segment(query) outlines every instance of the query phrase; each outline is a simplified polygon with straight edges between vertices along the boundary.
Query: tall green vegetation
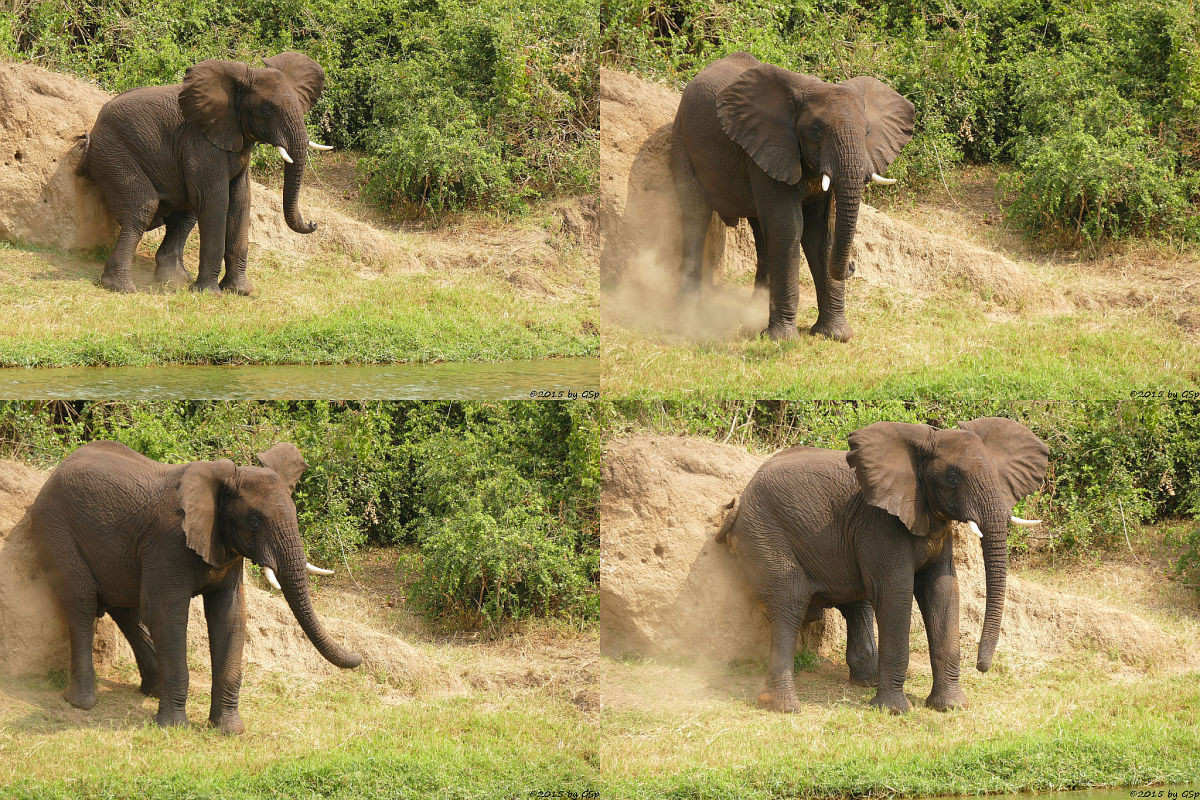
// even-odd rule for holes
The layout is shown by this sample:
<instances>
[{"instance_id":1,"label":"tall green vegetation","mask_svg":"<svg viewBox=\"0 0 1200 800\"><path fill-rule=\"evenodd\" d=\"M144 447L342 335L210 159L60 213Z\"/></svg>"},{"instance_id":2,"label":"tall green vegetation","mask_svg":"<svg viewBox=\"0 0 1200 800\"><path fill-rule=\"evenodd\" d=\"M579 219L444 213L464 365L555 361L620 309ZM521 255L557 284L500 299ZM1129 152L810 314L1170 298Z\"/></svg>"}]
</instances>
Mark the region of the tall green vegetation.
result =
<instances>
[{"instance_id":1,"label":"tall green vegetation","mask_svg":"<svg viewBox=\"0 0 1200 800\"><path fill-rule=\"evenodd\" d=\"M44 0L8 4L0 13L0 58L24 60L90 77L111 91L180 81L187 66L209 57L259 63L259 58L286 50L300 50L322 63L327 75L326 93L310 116L315 140L366 152L359 166L370 192L382 203L408 216L470 207L515 210L537 197L590 189L595 171L597 10L589 0L111 0Z\"/></svg>"},{"instance_id":2,"label":"tall green vegetation","mask_svg":"<svg viewBox=\"0 0 1200 800\"><path fill-rule=\"evenodd\" d=\"M601 442L595 406L587 404L538 402L459 403L411 402L361 403L290 402L84 403L0 403L0 456L20 459L50 469L83 443L99 439L116 440L154 459L170 463L229 458L240 464L255 464L254 456L282 440L297 444L309 465L295 491L301 534L312 559L337 564L366 544L405 546L403 578L410 598L433 619L450 626L497 626L509 620L535 616L587 621L596 618L599 535L598 503Z\"/></svg>"},{"instance_id":3,"label":"tall green vegetation","mask_svg":"<svg viewBox=\"0 0 1200 800\"><path fill-rule=\"evenodd\" d=\"M835 81L866 73L888 82L917 105L916 136L888 173L911 182L939 182L946 165L962 162L1003 164L1010 213L1028 232L1081 241L1139 233L1200 240L1200 10L1192 0L1098 0L1082 3L1048 0L792 0L769 4L744 0L602 0L606 61L681 85L707 63L733 51L746 50L765 61Z\"/></svg>"},{"instance_id":4,"label":"tall green vegetation","mask_svg":"<svg viewBox=\"0 0 1200 800\"><path fill-rule=\"evenodd\" d=\"M983 403L957 399L942 400L858 402L800 402L770 401L730 403L622 401L615 406L618 429L650 429L736 442L764 451L799 445L846 449L848 434L877 421L913 422L952 428L958 421L987 416L1007 416L1027 426L1050 446L1050 465L1042 490L1018 506L1018 516L1043 518L1048 524L1043 528L1010 528L1010 546L1018 553L1035 548L1044 558L1083 558L1099 548L1124 548L1142 524L1172 523L1171 543L1178 548L1176 571L1181 580L1200 588L1200 475L1194 467L1200 460L1200 402L1193 400L1163 401L1152 400L1059 402L997 401Z\"/></svg>"}]
</instances>

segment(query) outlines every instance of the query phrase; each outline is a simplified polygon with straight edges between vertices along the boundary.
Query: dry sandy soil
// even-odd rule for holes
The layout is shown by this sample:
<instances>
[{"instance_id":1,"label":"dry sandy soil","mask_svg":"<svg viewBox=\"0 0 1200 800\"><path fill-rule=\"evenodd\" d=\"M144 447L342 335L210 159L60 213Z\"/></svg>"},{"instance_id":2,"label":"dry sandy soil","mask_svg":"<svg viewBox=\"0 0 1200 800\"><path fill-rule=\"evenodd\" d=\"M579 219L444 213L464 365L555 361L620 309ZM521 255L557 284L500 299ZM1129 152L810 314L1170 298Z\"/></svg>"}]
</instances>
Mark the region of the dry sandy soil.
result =
<instances>
[{"instance_id":1,"label":"dry sandy soil","mask_svg":"<svg viewBox=\"0 0 1200 800\"><path fill-rule=\"evenodd\" d=\"M601 511L605 531L601 554L601 653L609 660L604 682L605 704L613 708L668 707L674 701L699 702L711 692L753 703L765 669L769 629L758 602L728 549L714 540L731 502L766 458L735 446L685 437L637 436L610 441L605 454ZM1164 564L1145 558L1055 574L1012 570L996 659L999 673L1038 672L1077 662L1102 664L1105 671L1128 680L1147 673L1190 671L1200 668L1200 613L1194 597L1164 576ZM801 645L823 657L816 675L797 680L817 711L842 700L851 688L846 680L844 623L836 610L802 630ZM956 526L955 557L961 596L961 646L965 671L972 666L984 610L984 579L980 547L964 526ZM910 674L929 674L928 652L921 618L914 604Z\"/></svg>"},{"instance_id":2,"label":"dry sandy soil","mask_svg":"<svg viewBox=\"0 0 1200 800\"><path fill-rule=\"evenodd\" d=\"M433 634L397 600L396 552L372 551L348 564L334 565L339 574L318 587L315 596L320 619L336 639L364 656L361 669L377 682L380 696L395 701L471 694L476 691L550 691L563 694L585 710L595 704L595 640L592 636L533 630L495 639L476 636L445 637ZM48 673L66 674L69 654L65 619L49 589L35 555L24 514L49 474L16 462L0 461L0 621L0 726L28 713L31 703L43 707L43 714L82 725L103 723L95 716L68 707L43 683ZM244 658L247 668L245 687L281 679L313 683L336 678L340 670L328 664L308 642L279 594L248 574L246 592L249 618ZM93 656L98 676L98 710L115 704L104 695L137 696L148 720L157 702L128 691L137 684L131 649L108 616L98 620ZM208 647L201 600L193 600L189 624L189 662L193 686L207 688L210 679Z\"/></svg>"},{"instance_id":3,"label":"dry sandy soil","mask_svg":"<svg viewBox=\"0 0 1200 800\"><path fill-rule=\"evenodd\" d=\"M1044 253L1006 225L997 197L995 172L969 168L952 174L953 186L933 188L915 200L903 184L876 194L888 213L866 204L862 207L852 259L858 267L848 291L880 289L918 305L941 289L966 290L993 316L1051 315L1099 309L1119 314L1152 308L1170 318L1185 337L1200 340L1200 257L1146 244L1116 245L1099 254L1070 249ZM715 215L710 228L705 271L717 280L704 309L680 316L662 313L674 305L679 257L679 219L667 164L670 127L680 95L672 89L622 72L600 71L601 156L600 226L604 236L600 258L606 317L626 327L707 337L759 331L766 323L766 298L752 298L748 284L755 264L752 236L745 220L727 229ZM811 281L803 269L800 284L802 309L816 307Z\"/></svg>"},{"instance_id":4,"label":"dry sandy soil","mask_svg":"<svg viewBox=\"0 0 1200 800\"><path fill-rule=\"evenodd\" d=\"M271 251L300 260L330 252L349 259L358 278L370 279L383 274L427 273L452 276L484 273L505 279L519 293L552 300L573 298L592 289L557 273L563 247L594 249L599 238L593 201L581 197L549 205L556 227L506 224L486 217L467 218L428 231L419 225L401 226L359 199L353 156L313 152L300 203L305 218L320 223L316 233L300 235L288 229L282 217L281 171L272 167L264 179L273 185L252 181L251 272L258 252ZM113 244L116 230L93 183L74 174L83 149L79 136L89 131L99 109L112 95L75 78L22 63L0 63L0 239L57 250L88 250ZM161 228L147 233L135 262L135 281L141 289L151 285L154 251L164 232ZM184 264L195 274L198 234L193 230Z\"/></svg>"}]
</instances>

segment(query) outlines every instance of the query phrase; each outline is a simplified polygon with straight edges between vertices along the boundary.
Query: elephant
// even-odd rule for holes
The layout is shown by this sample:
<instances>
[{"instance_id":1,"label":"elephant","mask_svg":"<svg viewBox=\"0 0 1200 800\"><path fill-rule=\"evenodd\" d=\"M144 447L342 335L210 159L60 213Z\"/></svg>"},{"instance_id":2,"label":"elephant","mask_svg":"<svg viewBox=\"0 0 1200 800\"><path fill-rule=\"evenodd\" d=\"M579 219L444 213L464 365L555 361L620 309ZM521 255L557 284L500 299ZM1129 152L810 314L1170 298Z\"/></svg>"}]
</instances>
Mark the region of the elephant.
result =
<instances>
[{"instance_id":1,"label":"elephant","mask_svg":"<svg viewBox=\"0 0 1200 800\"><path fill-rule=\"evenodd\" d=\"M261 566L269 583L281 591L302 629L320 654L339 668L359 667L361 656L340 646L324 630L314 611L305 572L333 574L305 562L292 492L307 465L295 444L281 443L256 456L261 466L237 466L230 460L202 461L179 465L161 464L117 442L95 441L78 448L52 472L29 510L30 528L38 557L67 616L70 639L70 680L63 696L70 705L87 710L96 704L92 650L95 619L108 612L130 644L141 678L141 692L160 699L155 721L162 727L187 725L185 706L188 692L187 629L190 599L202 595L211 650L212 686L209 724L226 734L241 734L245 729L238 708L247 617L242 564L246 557Z\"/></svg>"},{"instance_id":2,"label":"elephant","mask_svg":"<svg viewBox=\"0 0 1200 800\"><path fill-rule=\"evenodd\" d=\"M713 211L731 228L742 218L748 218L756 249L755 293L769 293L769 322L764 334L774 339L796 339L800 249L804 254L815 284L819 314L809 333L845 342L853 335L845 314L845 279L855 271L849 257L865 182L896 183L881 176L913 134L914 105L875 78L862 76L834 84L757 61L750 53L738 52L714 62L697 74L685 87L673 124L669 156L672 179L681 210L682 234L681 299L695 298L700 290L705 242Z\"/></svg>"},{"instance_id":3,"label":"elephant","mask_svg":"<svg viewBox=\"0 0 1200 800\"><path fill-rule=\"evenodd\" d=\"M103 105L90 133L84 136L83 155L75 171L98 185L104 203L119 226L119 234L102 273L100 285L117 292L135 292L129 265L144 232L165 224L166 234L156 254L155 281L181 287L191 279L182 262L183 245L198 220L200 231L199 271L191 289L249 294L254 290L246 275L250 213L250 177L248 167L254 145L261 142L275 147L286 164L282 206L288 227L302 235L316 230L316 223L304 220L297 206L308 149L333 149L310 142L303 118L321 96L326 78L320 65L302 53L286 52L264 60L265 69L233 61L205 60L187 69L182 84L139 88L124 92ZM218 285L222 263L226 272Z\"/></svg>"},{"instance_id":4,"label":"elephant","mask_svg":"<svg viewBox=\"0 0 1200 800\"><path fill-rule=\"evenodd\" d=\"M792 662L802 622L820 619L825 608L837 607L847 619L847 659L853 683L878 686L871 704L901 714L912 707L903 690L909 659L909 631L914 595L927 631L934 685L925 705L941 711L966 705L966 696L959 684L959 599L950 522L963 522L980 538L986 575L986 600L976 668L984 673L990 668L999 635L1006 588L1007 562L1007 524L1035 525L1041 522L1011 516L1014 503L1039 489L1048 468L1048 446L1021 423L994 416L958 423L958 429L939 429L923 424L877 422L849 435L850 451L795 446L769 457L732 505L716 538L729 547L765 607L771 630L771 651L762 705L787 713L799 710ZM872 619L878 619L878 650Z\"/></svg>"}]
</instances>

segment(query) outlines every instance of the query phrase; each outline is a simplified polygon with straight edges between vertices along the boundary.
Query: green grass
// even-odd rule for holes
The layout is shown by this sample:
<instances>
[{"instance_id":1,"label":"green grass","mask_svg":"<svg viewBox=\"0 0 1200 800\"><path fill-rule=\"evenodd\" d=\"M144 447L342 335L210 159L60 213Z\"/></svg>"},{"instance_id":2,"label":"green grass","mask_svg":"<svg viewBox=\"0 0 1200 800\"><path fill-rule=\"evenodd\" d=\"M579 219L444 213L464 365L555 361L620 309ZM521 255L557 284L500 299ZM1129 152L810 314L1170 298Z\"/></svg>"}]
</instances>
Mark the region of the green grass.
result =
<instances>
[{"instance_id":1,"label":"green grass","mask_svg":"<svg viewBox=\"0 0 1200 800\"><path fill-rule=\"evenodd\" d=\"M0 796L14 800L116 800L189 800L193 798L494 798L528 797L532 791L590 791L599 785L594 724L560 691L482 692L455 698L388 697L389 690L364 673L344 673L313 686L305 679L258 671L243 692L241 713L249 729L242 737L226 737L202 726L164 731L151 724L156 701L142 699L132 676L100 695L97 707L88 713L68 709L48 682L0 690L0 746ZM194 722L206 717L208 677L193 679L188 714Z\"/></svg>"},{"instance_id":2,"label":"green grass","mask_svg":"<svg viewBox=\"0 0 1200 800\"><path fill-rule=\"evenodd\" d=\"M716 696L701 706L682 701L677 709L612 710L602 722L601 747L606 796L628 798L698 798L883 797L1055 790L1186 782L1200 775L1200 692L1195 675L1140 676L1134 681L1112 680L1103 665L1050 669L1038 675L969 672L963 678L972 706L943 715L919 705L929 688L928 676L911 675L906 687L915 709L905 716L891 716L865 706L874 691L847 686L842 663L822 666L819 677L801 672L797 682L822 684L799 715L779 715L754 708L752 697L762 677L707 679ZM696 679L673 669L675 686ZM651 677L626 674L619 682L652 681ZM629 673L639 668L616 666Z\"/></svg>"},{"instance_id":3,"label":"green grass","mask_svg":"<svg viewBox=\"0 0 1200 800\"><path fill-rule=\"evenodd\" d=\"M446 246L426 265L419 239L414 246L421 272L401 263L380 265L358 262L334 252L304 259L252 249L248 273L256 288L254 296L201 296L187 291L163 292L150 288L153 248L144 244L134 269L140 292L130 295L113 295L97 285L103 258L14 245L0 249L0 305L6 309L0 324L0 366L140 366L162 364L349 364L454 361L495 361L595 355L599 345L588 255L581 248L557 247L526 261L519 253L507 262L478 264L461 242ZM514 270L534 275L550 294L520 288L505 278ZM194 274L196 241L191 241L185 261Z\"/></svg>"},{"instance_id":4,"label":"green grass","mask_svg":"<svg viewBox=\"0 0 1200 800\"><path fill-rule=\"evenodd\" d=\"M938 397L1069 399L1099 396L1128 397L1131 389L1195 389L1200 379L1200 345L1152 307L1131 314L1088 311L1042 315L992 314L978 297L964 291L946 290L915 307L894 299L888 291L865 290L847 303L855 338L844 344L805 335L797 341L782 343L743 336L713 341L686 341L608 324L601 355L605 362L604 389L609 395L676 396L696 391L715 398L876 399ZM816 313L801 303L801 328L806 330Z\"/></svg>"}]
</instances>

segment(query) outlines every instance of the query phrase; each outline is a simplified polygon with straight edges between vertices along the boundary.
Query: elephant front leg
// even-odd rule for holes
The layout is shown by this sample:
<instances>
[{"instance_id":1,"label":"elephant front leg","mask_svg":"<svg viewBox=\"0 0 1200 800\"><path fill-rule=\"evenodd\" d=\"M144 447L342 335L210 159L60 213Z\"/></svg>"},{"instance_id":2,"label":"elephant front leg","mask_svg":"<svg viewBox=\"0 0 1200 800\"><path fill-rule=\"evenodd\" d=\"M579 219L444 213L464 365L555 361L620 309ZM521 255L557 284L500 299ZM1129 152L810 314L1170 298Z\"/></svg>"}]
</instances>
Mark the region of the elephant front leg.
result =
<instances>
[{"instance_id":1,"label":"elephant front leg","mask_svg":"<svg viewBox=\"0 0 1200 800\"><path fill-rule=\"evenodd\" d=\"M242 672L242 656L245 637L246 617L244 588L240 576L235 585L203 595L211 652L211 660L213 677L209 724L226 734L241 734L246 730L238 709Z\"/></svg>"},{"instance_id":2,"label":"elephant front leg","mask_svg":"<svg viewBox=\"0 0 1200 800\"><path fill-rule=\"evenodd\" d=\"M852 330L845 315L845 281L836 281L829 278L828 267L831 251L831 241L832 197L824 197L804 206L805 224L802 245L814 283L818 307L818 318L810 330L811 334L824 336L842 342L850 341Z\"/></svg>"},{"instance_id":3,"label":"elephant front leg","mask_svg":"<svg viewBox=\"0 0 1200 800\"><path fill-rule=\"evenodd\" d=\"M249 172L245 169L234 181L231 186L229 211L227 221L224 259L225 263L225 274L219 285L223 291L236 293L242 295L251 295L253 287L246 277L250 218L250 205Z\"/></svg>"},{"instance_id":4,"label":"elephant front leg","mask_svg":"<svg viewBox=\"0 0 1200 800\"><path fill-rule=\"evenodd\" d=\"M190 211L177 211L167 216L165 220L166 234L155 256L156 265L155 280L165 285L182 288L190 283L191 278L183 264L183 251L186 241L196 222L196 214Z\"/></svg>"},{"instance_id":5,"label":"elephant front leg","mask_svg":"<svg viewBox=\"0 0 1200 800\"><path fill-rule=\"evenodd\" d=\"M877 592L872 599L879 626L878 687L876 696L870 701L871 705L887 709L896 714L907 712L913 707L903 691L910 657L909 632L910 628L913 592L913 585L910 574L909 579L900 586L893 586Z\"/></svg>"},{"instance_id":6,"label":"elephant front leg","mask_svg":"<svg viewBox=\"0 0 1200 800\"><path fill-rule=\"evenodd\" d=\"M141 610L148 624L158 661L160 698L159 708L155 718L156 723L162 727L187 726L186 706L189 684L186 649L189 597L154 598L143 592ZM156 582L159 587L171 581Z\"/></svg>"},{"instance_id":7,"label":"elephant front leg","mask_svg":"<svg viewBox=\"0 0 1200 800\"><path fill-rule=\"evenodd\" d=\"M200 249L199 268L197 278L190 288L194 291L221 291L218 283L226 247L227 215L230 197L223 191L205 197L199 205L198 216L200 239Z\"/></svg>"},{"instance_id":8,"label":"elephant front leg","mask_svg":"<svg viewBox=\"0 0 1200 800\"><path fill-rule=\"evenodd\" d=\"M800 244L805 223L795 196L794 187L780 185L765 176L752 185L756 202L759 206L760 237L765 241L765 253L766 271L769 275L770 311L768 327L763 333L773 339L794 339L798 337L796 322L799 295L798 276L801 249ZM756 236L756 251L760 247ZM758 257L763 258L761 250Z\"/></svg>"},{"instance_id":9,"label":"elephant front leg","mask_svg":"<svg viewBox=\"0 0 1200 800\"><path fill-rule=\"evenodd\" d=\"M875 629L874 614L869 602L861 602L841 604L837 606L846 621L847 631L847 659L851 683L860 686L876 686L878 679L878 655L875 638Z\"/></svg>"},{"instance_id":10,"label":"elephant front leg","mask_svg":"<svg viewBox=\"0 0 1200 800\"><path fill-rule=\"evenodd\" d=\"M953 566L951 546L947 545L943 559L917 575L915 582L915 595L924 620L927 634L933 678L932 691L925 703L928 707L941 711L966 706L967 698L959 683L960 671L959 618L959 595L956 576Z\"/></svg>"}]
</instances>

